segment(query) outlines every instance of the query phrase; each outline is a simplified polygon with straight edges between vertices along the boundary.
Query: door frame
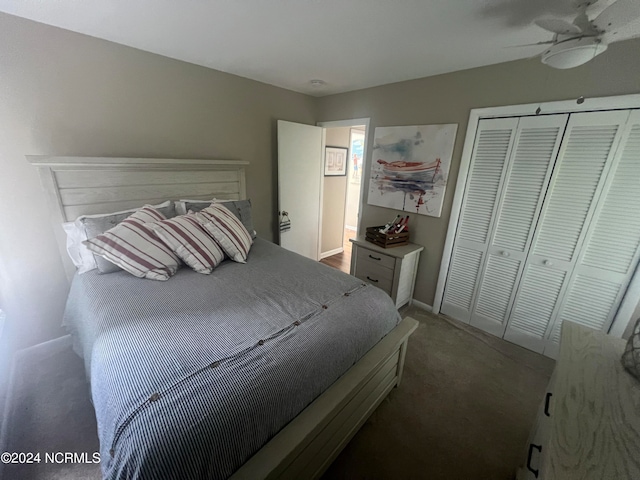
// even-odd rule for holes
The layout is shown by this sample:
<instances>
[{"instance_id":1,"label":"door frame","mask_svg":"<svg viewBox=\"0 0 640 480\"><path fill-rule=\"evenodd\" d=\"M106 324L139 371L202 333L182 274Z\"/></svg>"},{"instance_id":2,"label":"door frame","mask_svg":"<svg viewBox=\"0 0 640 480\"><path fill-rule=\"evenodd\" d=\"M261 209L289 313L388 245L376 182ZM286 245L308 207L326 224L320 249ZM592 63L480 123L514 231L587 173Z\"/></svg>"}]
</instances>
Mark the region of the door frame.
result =
<instances>
[{"instance_id":1,"label":"door frame","mask_svg":"<svg viewBox=\"0 0 640 480\"><path fill-rule=\"evenodd\" d=\"M317 122L316 125L325 129L330 128L365 126L365 142L363 152L363 166L362 171L364 174L367 160L367 152L369 136L370 118L360 118L332 121L325 121ZM322 233L323 204L324 184L324 173L322 173L320 187L320 206L318 254L318 258L321 258L322 249L321 245ZM359 208L356 228L357 228L356 234L359 235L360 231L360 227L364 198L364 175L361 181L361 187L359 203ZM323 158L323 166L324 164L324 153L326 144L325 141L326 135L323 135L323 142L322 146Z\"/></svg>"},{"instance_id":2,"label":"door frame","mask_svg":"<svg viewBox=\"0 0 640 480\"><path fill-rule=\"evenodd\" d=\"M433 313L439 313L443 298L445 285L452 255L454 242L460 217L463 199L470 168L470 163L477 131L480 120L489 118L534 116L539 108L541 114L575 113L608 110L617 110L640 109L640 94L630 94L617 96L567 100L528 104L472 109L470 112L460 165L440 268L433 306ZM629 285L609 331L612 336L621 337L626 329L636 307L640 301L640 267L638 267L632 277Z\"/></svg>"},{"instance_id":3,"label":"door frame","mask_svg":"<svg viewBox=\"0 0 640 480\"><path fill-rule=\"evenodd\" d=\"M349 189L352 188L348 178L349 168L353 169L353 165L354 164L350 163L351 167L347 167L347 183L346 194L344 210L345 226L346 227L347 201L349 193ZM354 128L352 127L349 134L349 151L348 151L350 162L352 158L352 150L353 142ZM357 234L361 208L362 204L361 205L360 201L362 198L361 194L358 200L358 212L356 220L356 236ZM364 178L361 170L360 187L360 191L362 194L362 185ZM364 169L364 157L366 146L365 144L363 147L363 160L362 169ZM365 129L364 134L364 143L366 144L367 137L367 133ZM362 132L361 130L357 130L357 132Z\"/></svg>"}]
</instances>

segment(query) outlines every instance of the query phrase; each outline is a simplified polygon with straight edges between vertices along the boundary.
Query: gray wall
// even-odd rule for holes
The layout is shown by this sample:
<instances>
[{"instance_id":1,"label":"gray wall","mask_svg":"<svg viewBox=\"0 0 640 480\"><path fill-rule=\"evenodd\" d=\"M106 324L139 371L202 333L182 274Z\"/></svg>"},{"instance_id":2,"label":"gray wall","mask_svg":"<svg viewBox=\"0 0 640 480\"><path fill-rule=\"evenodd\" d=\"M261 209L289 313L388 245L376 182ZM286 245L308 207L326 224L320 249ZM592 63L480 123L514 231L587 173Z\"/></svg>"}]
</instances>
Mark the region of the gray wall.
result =
<instances>
[{"instance_id":1,"label":"gray wall","mask_svg":"<svg viewBox=\"0 0 640 480\"><path fill-rule=\"evenodd\" d=\"M2 200L0 211L0 305L8 314L8 330L14 349L61 335L60 323L68 287L50 223L48 207L36 171L25 159L25 154L242 159L252 162L247 171L247 190L255 209L255 224L259 235L274 240L273 220L276 209L276 141L275 120L280 119L312 124L317 120L316 99L275 87L0 13L0 193Z\"/></svg>"},{"instance_id":2,"label":"gray wall","mask_svg":"<svg viewBox=\"0 0 640 480\"><path fill-rule=\"evenodd\" d=\"M347 188L347 175L343 176L324 176L323 195L322 228L321 237L321 254L343 247L345 207ZM327 146L341 147L348 148L350 136L350 127L338 127L334 128L327 128L325 142Z\"/></svg>"},{"instance_id":3,"label":"gray wall","mask_svg":"<svg viewBox=\"0 0 640 480\"><path fill-rule=\"evenodd\" d=\"M511 62L325 97L319 100L319 121L328 121L366 117L371 119L367 151L371 153L374 129L379 126L389 126L455 123L459 125L441 218L412 215L410 221L412 241L426 246L420 261L414 297L431 306L434 298L438 275L470 110L474 108L522 104L544 101L574 99L581 95L589 97L640 93L640 39L630 42L613 44L605 54L582 66L571 70L554 70L543 65L536 59ZM365 204L361 216L362 227L382 224L395 216L397 211ZM370 153L365 166L363 188L369 192Z\"/></svg>"}]
</instances>

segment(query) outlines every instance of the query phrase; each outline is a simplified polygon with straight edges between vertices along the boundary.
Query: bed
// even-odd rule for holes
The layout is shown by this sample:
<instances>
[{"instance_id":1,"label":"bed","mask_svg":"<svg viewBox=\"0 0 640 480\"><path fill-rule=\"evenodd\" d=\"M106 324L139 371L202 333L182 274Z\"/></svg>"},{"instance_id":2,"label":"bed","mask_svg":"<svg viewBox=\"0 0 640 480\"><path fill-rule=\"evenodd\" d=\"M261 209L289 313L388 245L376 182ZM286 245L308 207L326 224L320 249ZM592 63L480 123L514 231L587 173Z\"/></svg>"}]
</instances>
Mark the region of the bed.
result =
<instances>
[{"instance_id":1,"label":"bed","mask_svg":"<svg viewBox=\"0 0 640 480\"><path fill-rule=\"evenodd\" d=\"M393 387L400 384L408 337L418 324L413 319L399 317L390 299L381 291L350 276L288 251L257 237L245 265L226 261L207 277L184 267L166 283L140 279L121 271L104 276L92 271L78 276L68 267L72 280L65 321L72 334L76 351L83 357L92 392L101 446L102 471L106 478L318 478ZM28 157L38 169L54 210L53 220L62 252L65 248L59 225L82 214L106 212L175 198L245 198L244 169L246 162L214 160L133 159L57 157Z\"/></svg>"}]
</instances>

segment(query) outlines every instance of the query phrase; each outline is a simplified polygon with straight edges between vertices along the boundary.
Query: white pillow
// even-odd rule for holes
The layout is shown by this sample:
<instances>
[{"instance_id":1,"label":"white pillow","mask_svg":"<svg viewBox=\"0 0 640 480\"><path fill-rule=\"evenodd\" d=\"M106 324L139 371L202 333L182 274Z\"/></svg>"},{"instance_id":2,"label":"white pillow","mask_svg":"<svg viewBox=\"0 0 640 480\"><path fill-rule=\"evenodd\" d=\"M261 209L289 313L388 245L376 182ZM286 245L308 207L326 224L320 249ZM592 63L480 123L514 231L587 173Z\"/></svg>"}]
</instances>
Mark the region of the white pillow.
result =
<instances>
[{"instance_id":1,"label":"white pillow","mask_svg":"<svg viewBox=\"0 0 640 480\"><path fill-rule=\"evenodd\" d=\"M67 253L76 267L78 274L82 274L94 269L97 267L93 253L87 249L87 248L82 242L86 240L86 236L80 228L73 222L65 222L62 225L67 237L66 243Z\"/></svg>"}]
</instances>

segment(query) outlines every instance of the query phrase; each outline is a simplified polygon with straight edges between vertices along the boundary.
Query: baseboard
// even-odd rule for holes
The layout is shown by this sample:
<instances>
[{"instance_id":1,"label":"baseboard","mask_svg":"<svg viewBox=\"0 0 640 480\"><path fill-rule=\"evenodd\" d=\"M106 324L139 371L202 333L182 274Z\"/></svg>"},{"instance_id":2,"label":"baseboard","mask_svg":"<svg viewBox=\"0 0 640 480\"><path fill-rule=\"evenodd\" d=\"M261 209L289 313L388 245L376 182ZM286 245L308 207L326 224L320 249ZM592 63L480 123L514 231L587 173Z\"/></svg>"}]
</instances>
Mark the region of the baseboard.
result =
<instances>
[{"instance_id":1,"label":"baseboard","mask_svg":"<svg viewBox=\"0 0 640 480\"><path fill-rule=\"evenodd\" d=\"M320 254L320 259L323 259L327 257L335 255L341 253L343 253L344 249L343 247L339 247L339 248L334 249Z\"/></svg>"},{"instance_id":2,"label":"baseboard","mask_svg":"<svg viewBox=\"0 0 640 480\"><path fill-rule=\"evenodd\" d=\"M430 312L434 309L433 308L432 306L419 301L415 299L412 299L412 305L427 311Z\"/></svg>"},{"instance_id":3,"label":"baseboard","mask_svg":"<svg viewBox=\"0 0 640 480\"><path fill-rule=\"evenodd\" d=\"M350 230L355 232L357 231L357 227L355 226L345 225L345 229Z\"/></svg>"}]
</instances>

